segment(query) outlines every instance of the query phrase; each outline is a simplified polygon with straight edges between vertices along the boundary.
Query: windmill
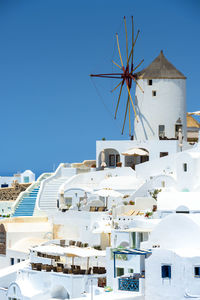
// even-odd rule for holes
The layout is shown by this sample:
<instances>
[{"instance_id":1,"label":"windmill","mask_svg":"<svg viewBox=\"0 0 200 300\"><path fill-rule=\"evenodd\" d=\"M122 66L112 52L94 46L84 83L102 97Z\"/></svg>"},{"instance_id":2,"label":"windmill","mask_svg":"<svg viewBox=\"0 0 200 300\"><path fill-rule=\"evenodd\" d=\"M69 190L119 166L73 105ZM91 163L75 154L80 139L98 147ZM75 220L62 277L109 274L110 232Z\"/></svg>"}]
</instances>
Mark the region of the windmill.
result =
<instances>
[{"instance_id":1,"label":"windmill","mask_svg":"<svg viewBox=\"0 0 200 300\"><path fill-rule=\"evenodd\" d=\"M126 20L124 16L124 20L126 39L126 62L124 65L121 53L118 34L116 32L116 38L119 57L121 65L112 60L113 64L120 70L118 73L94 74L89 75L92 77L110 78L119 79L120 81L115 87L112 91L113 92L119 88L120 88L116 107L115 112L115 119L116 119L123 88L127 89L127 99L125 112L122 130L122 134L124 133L124 129L126 121L127 113L128 111L129 119L129 136L131 136L131 105L134 112L135 117L138 123L138 117L136 111L131 94L131 90L134 82L138 86L142 93L144 93L142 88L137 81L137 75L135 72L145 60L141 60L140 63L135 66L134 61L134 48L140 31L138 30L135 39L134 36L134 32L133 15L131 18L132 27L131 40L131 50L129 54L128 47L128 36Z\"/></svg>"}]
</instances>

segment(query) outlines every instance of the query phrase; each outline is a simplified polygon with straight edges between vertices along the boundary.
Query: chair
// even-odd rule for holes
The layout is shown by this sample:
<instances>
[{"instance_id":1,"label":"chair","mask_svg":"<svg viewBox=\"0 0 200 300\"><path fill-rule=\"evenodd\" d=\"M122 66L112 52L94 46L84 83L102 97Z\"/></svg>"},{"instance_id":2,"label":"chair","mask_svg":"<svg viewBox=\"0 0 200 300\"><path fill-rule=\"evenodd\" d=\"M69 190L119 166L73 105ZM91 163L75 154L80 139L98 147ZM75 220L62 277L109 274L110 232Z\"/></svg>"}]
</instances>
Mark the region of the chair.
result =
<instances>
[{"instance_id":1,"label":"chair","mask_svg":"<svg viewBox=\"0 0 200 300\"><path fill-rule=\"evenodd\" d=\"M69 241L69 246L71 246L75 245L76 242L72 240Z\"/></svg>"},{"instance_id":2,"label":"chair","mask_svg":"<svg viewBox=\"0 0 200 300\"><path fill-rule=\"evenodd\" d=\"M63 271L64 274L68 274L69 273L69 269L68 268L64 268Z\"/></svg>"},{"instance_id":3,"label":"chair","mask_svg":"<svg viewBox=\"0 0 200 300\"><path fill-rule=\"evenodd\" d=\"M37 263L36 265L37 271L41 271L42 264L41 263Z\"/></svg>"}]
</instances>

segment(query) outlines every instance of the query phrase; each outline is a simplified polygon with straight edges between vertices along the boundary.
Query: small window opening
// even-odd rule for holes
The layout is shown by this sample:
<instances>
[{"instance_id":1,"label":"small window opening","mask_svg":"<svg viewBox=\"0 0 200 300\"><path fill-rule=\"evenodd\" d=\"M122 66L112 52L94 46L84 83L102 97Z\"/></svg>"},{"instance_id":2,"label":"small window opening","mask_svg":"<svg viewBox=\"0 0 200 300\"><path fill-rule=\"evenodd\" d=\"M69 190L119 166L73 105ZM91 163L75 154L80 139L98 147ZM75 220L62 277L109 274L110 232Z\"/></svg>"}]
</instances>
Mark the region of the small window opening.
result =
<instances>
[{"instance_id":1,"label":"small window opening","mask_svg":"<svg viewBox=\"0 0 200 300\"><path fill-rule=\"evenodd\" d=\"M154 89L152 92L152 96L155 97L156 95L156 91Z\"/></svg>"},{"instance_id":2,"label":"small window opening","mask_svg":"<svg viewBox=\"0 0 200 300\"><path fill-rule=\"evenodd\" d=\"M194 276L196 277L200 277L200 267L198 266L199 267L194 267Z\"/></svg>"},{"instance_id":3,"label":"small window opening","mask_svg":"<svg viewBox=\"0 0 200 300\"><path fill-rule=\"evenodd\" d=\"M186 172L187 172L187 163L184 163L183 166L183 171Z\"/></svg>"},{"instance_id":4,"label":"small window opening","mask_svg":"<svg viewBox=\"0 0 200 300\"><path fill-rule=\"evenodd\" d=\"M159 125L159 138L164 138L165 134L165 125Z\"/></svg>"},{"instance_id":5,"label":"small window opening","mask_svg":"<svg viewBox=\"0 0 200 300\"><path fill-rule=\"evenodd\" d=\"M153 82L152 79L149 79L148 81L148 85L152 85Z\"/></svg>"},{"instance_id":6,"label":"small window opening","mask_svg":"<svg viewBox=\"0 0 200 300\"><path fill-rule=\"evenodd\" d=\"M171 278L171 266L169 265L163 265L161 268L162 278Z\"/></svg>"},{"instance_id":7,"label":"small window opening","mask_svg":"<svg viewBox=\"0 0 200 300\"><path fill-rule=\"evenodd\" d=\"M160 157L163 157L168 155L168 152L160 152Z\"/></svg>"},{"instance_id":8,"label":"small window opening","mask_svg":"<svg viewBox=\"0 0 200 300\"><path fill-rule=\"evenodd\" d=\"M10 258L10 265L14 265L14 258Z\"/></svg>"},{"instance_id":9,"label":"small window opening","mask_svg":"<svg viewBox=\"0 0 200 300\"><path fill-rule=\"evenodd\" d=\"M117 268L117 276L123 276L124 274L124 268Z\"/></svg>"}]
</instances>

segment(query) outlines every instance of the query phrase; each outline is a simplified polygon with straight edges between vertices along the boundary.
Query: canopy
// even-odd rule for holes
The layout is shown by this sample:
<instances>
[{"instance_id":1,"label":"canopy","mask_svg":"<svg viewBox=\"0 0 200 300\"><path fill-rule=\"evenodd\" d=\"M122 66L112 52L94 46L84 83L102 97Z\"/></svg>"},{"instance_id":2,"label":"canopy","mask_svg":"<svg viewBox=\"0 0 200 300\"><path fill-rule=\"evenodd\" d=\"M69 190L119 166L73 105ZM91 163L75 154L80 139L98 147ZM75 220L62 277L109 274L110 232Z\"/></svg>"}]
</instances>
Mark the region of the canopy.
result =
<instances>
[{"instance_id":1,"label":"canopy","mask_svg":"<svg viewBox=\"0 0 200 300\"><path fill-rule=\"evenodd\" d=\"M134 228L130 228L122 230L120 231L127 232L136 232L143 233L147 233L152 231L152 229L148 228L132 227Z\"/></svg>"},{"instance_id":2,"label":"canopy","mask_svg":"<svg viewBox=\"0 0 200 300\"><path fill-rule=\"evenodd\" d=\"M113 198L121 197L124 195L114 190L107 188L104 189L101 189L95 192L94 193L94 194L104 197L115 197Z\"/></svg>"},{"instance_id":3,"label":"canopy","mask_svg":"<svg viewBox=\"0 0 200 300\"><path fill-rule=\"evenodd\" d=\"M93 248L87 247L88 248L84 248L73 246L64 247L53 245L48 245L46 246L40 246L32 248L33 251L44 253L49 255L62 256L70 256L89 257L102 256L106 256L106 252L101 250L97 250Z\"/></svg>"},{"instance_id":4,"label":"canopy","mask_svg":"<svg viewBox=\"0 0 200 300\"><path fill-rule=\"evenodd\" d=\"M122 155L127 156L149 156L149 155L148 151L138 148L132 148L130 149L125 152L121 153Z\"/></svg>"}]
</instances>

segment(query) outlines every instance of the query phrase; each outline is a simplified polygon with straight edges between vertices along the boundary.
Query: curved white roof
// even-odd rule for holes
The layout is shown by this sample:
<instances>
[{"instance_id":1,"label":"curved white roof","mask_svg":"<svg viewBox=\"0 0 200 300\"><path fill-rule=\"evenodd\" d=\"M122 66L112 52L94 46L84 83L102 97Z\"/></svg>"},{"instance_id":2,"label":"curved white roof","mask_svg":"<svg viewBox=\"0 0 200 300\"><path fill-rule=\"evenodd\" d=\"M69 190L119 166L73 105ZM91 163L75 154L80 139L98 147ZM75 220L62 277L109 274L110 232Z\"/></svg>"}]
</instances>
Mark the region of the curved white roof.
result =
<instances>
[{"instance_id":1,"label":"curved white roof","mask_svg":"<svg viewBox=\"0 0 200 300\"><path fill-rule=\"evenodd\" d=\"M149 242L151 246L156 245L160 245L161 248L169 249L188 248L200 248L200 239L198 238L200 235L200 214L172 214L161 220L161 221L154 229L151 234Z\"/></svg>"}]
</instances>

